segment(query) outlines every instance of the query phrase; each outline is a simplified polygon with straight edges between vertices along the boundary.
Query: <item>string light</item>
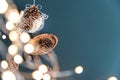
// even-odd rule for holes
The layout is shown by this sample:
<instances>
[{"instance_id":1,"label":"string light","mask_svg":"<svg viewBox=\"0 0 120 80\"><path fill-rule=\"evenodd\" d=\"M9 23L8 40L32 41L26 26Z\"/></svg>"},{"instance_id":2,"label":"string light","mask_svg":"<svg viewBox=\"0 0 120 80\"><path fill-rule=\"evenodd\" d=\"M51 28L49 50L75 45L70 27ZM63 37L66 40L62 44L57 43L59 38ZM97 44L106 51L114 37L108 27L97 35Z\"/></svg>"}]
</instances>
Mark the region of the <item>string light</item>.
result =
<instances>
[{"instance_id":1,"label":"string light","mask_svg":"<svg viewBox=\"0 0 120 80\"><path fill-rule=\"evenodd\" d=\"M1 62L1 66L3 69L7 69L8 68L8 64L6 60L4 60Z\"/></svg>"},{"instance_id":2,"label":"string light","mask_svg":"<svg viewBox=\"0 0 120 80\"><path fill-rule=\"evenodd\" d=\"M8 4L6 0L0 0L0 13L2 14L6 12L8 8Z\"/></svg>"},{"instance_id":3,"label":"string light","mask_svg":"<svg viewBox=\"0 0 120 80\"><path fill-rule=\"evenodd\" d=\"M16 41L20 38L17 36L19 36L17 32L15 31L11 31L9 34L9 39L12 41Z\"/></svg>"},{"instance_id":4,"label":"string light","mask_svg":"<svg viewBox=\"0 0 120 80\"><path fill-rule=\"evenodd\" d=\"M9 71L6 71L2 73L2 80L16 80L16 78L13 72Z\"/></svg>"},{"instance_id":5,"label":"string light","mask_svg":"<svg viewBox=\"0 0 120 80\"><path fill-rule=\"evenodd\" d=\"M26 43L30 40L30 37L28 33L24 32L20 35L20 38L21 42Z\"/></svg>"},{"instance_id":6,"label":"string light","mask_svg":"<svg viewBox=\"0 0 120 80\"><path fill-rule=\"evenodd\" d=\"M48 70L47 66L43 64L42 63L39 67L39 71L42 73L46 73Z\"/></svg>"},{"instance_id":7,"label":"string light","mask_svg":"<svg viewBox=\"0 0 120 80\"><path fill-rule=\"evenodd\" d=\"M51 78L52 77L48 74L44 74L43 76L43 80L50 80Z\"/></svg>"},{"instance_id":8,"label":"string light","mask_svg":"<svg viewBox=\"0 0 120 80\"><path fill-rule=\"evenodd\" d=\"M26 44L24 47L24 51L29 54L31 54L34 50L34 46L31 44Z\"/></svg>"},{"instance_id":9,"label":"string light","mask_svg":"<svg viewBox=\"0 0 120 80\"><path fill-rule=\"evenodd\" d=\"M77 66L75 69L75 73L77 74L81 74L83 71L83 67L81 66Z\"/></svg>"},{"instance_id":10,"label":"string light","mask_svg":"<svg viewBox=\"0 0 120 80\"><path fill-rule=\"evenodd\" d=\"M107 79L109 80L118 80L116 77L112 76Z\"/></svg>"},{"instance_id":11,"label":"string light","mask_svg":"<svg viewBox=\"0 0 120 80\"><path fill-rule=\"evenodd\" d=\"M18 51L18 47L15 45L11 45L8 47L8 51L10 55L15 55Z\"/></svg>"},{"instance_id":12,"label":"string light","mask_svg":"<svg viewBox=\"0 0 120 80\"><path fill-rule=\"evenodd\" d=\"M8 11L7 16L8 20L14 23L18 23L20 15L19 16L18 10L14 9L12 9Z\"/></svg>"},{"instance_id":13,"label":"string light","mask_svg":"<svg viewBox=\"0 0 120 80\"><path fill-rule=\"evenodd\" d=\"M23 62L23 58L19 55L15 55L14 57L14 61L18 64L21 64Z\"/></svg>"},{"instance_id":14,"label":"string light","mask_svg":"<svg viewBox=\"0 0 120 80\"><path fill-rule=\"evenodd\" d=\"M13 22L9 21L7 21L6 25L6 29L9 30L13 30L15 26L14 26Z\"/></svg>"},{"instance_id":15,"label":"string light","mask_svg":"<svg viewBox=\"0 0 120 80\"><path fill-rule=\"evenodd\" d=\"M6 39L6 35L2 35L2 39Z\"/></svg>"},{"instance_id":16,"label":"string light","mask_svg":"<svg viewBox=\"0 0 120 80\"><path fill-rule=\"evenodd\" d=\"M33 72L32 75L33 79L40 80L42 79L43 75L39 70L37 70Z\"/></svg>"}]
</instances>

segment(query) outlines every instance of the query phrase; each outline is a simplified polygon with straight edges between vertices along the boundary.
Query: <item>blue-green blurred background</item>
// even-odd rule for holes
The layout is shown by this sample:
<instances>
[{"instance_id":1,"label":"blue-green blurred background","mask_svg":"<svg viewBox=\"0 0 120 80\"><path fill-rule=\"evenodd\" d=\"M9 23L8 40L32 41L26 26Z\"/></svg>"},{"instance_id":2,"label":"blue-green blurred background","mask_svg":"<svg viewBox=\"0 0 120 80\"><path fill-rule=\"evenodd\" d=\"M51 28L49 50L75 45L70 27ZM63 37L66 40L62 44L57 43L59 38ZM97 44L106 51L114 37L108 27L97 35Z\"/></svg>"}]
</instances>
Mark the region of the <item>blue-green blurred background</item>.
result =
<instances>
[{"instance_id":1,"label":"blue-green blurred background","mask_svg":"<svg viewBox=\"0 0 120 80\"><path fill-rule=\"evenodd\" d=\"M119 80L120 78L120 0L36 0L36 4L38 4L42 5L42 7L41 11L49 16L48 20L46 20L45 25L45 26L41 32L44 33L52 33L58 36L59 42L56 48L55 49L56 54L57 54L60 65L60 67L61 71L66 70L73 70L76 66L81 65L83 66L84 70L83 74L78 75L74 75L70 77L59 79L62 80L107 80L108 77L113 76L117 77L118 79ZM34 2L31 0L14 0L16 4L19 11L24 10L26 4L31 4Z\"/></svg>"}]
</instances>

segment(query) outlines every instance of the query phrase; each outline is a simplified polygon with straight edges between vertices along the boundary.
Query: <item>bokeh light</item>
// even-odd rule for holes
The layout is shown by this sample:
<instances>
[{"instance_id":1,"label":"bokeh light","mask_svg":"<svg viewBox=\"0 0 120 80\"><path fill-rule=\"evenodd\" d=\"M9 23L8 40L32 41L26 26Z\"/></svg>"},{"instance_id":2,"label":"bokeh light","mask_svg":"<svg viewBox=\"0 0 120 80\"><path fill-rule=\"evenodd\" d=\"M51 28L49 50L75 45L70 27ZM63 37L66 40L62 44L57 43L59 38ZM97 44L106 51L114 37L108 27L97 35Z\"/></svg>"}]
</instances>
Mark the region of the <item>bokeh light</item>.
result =
<instances>
[{"instance_id":1,"label":"bokeh light","mask_svg":"<svg viewBox=\"0 0 120 80\"><path fill-rule=\"evenodd\" d=\"M6 25L6 29L9 30L13 30L14 28L15 27L13 22L9 21L7 21Z\"/></svg>"},{"instance_id":2,"label":"bokeh light","mask_svg":"<svg viewBox=\"0 0 120 80\"><path fill-rule=\"evenodd\" d=\"M83 71L83 67L81 66L77 66L75 69L75 73L77 74L81 74Z\"/></svg>"},{"instance_id":3,"label":"bokeh light","mask_svg":"<svg viewBox=\"0 0 120 80\"><path fill-rule=\"evenodd\" d=\"M30 35L28 33L24 32L20 35L20 38L21 42L26 43L30 40Z\"/></svg>"},{"instance_id":4,"label":"bokeh light","mask_svg":"<svg viewBox=\"0 0 120 80\"><path fill-rule=\"evenodd\" d=\"M43 75L39 70L37 70L33 72L32 75L33 79L40 80L42 79Z\"/></svg>"},{"instance_id":5,"label":"bokeh light","mask_svg":"<svg viewBox=\"0 0 120 80\"><path fill-rule=\"evenodd\" d=\"M34 46L31 44L26 44L24 47L24 51L29 54L31 54L34 50Z\"/></svg>"},{"instance_id":6,"label":"bokeh light","mask_svg":"<svg viewBox=\"0 0 120 80\"><path fill-rule=\"evenodd\" d=\"M0 13L2 14L6 12L8 8L8 4L6 0L0 0Z\"/></svg>"},{"instance_id":7,"label":"bokeh light","mask_svg":"<svg viewBox=\"0 0 120 80\"><path fill-rule=\"evenodd\" d=\"M16 77L13 72L9 71L6 71L2 73L2 80L16 80Z\"/></svg>"},{"instance_id":8,"label":"bokeh light","mask_svg":"<svg viewBox=\"0 0 120 80\"><path fill-rule=\"evenodd\" d=\"M39 71L42 73L46 73L48 70L47 66L43 64L42 63L39 67Z\"/></svg>"},{"instance_id":9,"label":"bokeh light","mask_svg":"<svg viewBox=\"0 0 120 80\"><path fill-rule=\"evenodd\" d=\"M1 67L4 69L7 69L8 65L7 61L5 60L4 59L1 63Z\"/></svg>"},{"instance_id":10,"label":"bokeh light","mask_svg":"<svg viewBox=\"0 0 120 80\"><path fill-rule=\"evenodd\" d=\"M2 39L6 39L6 35L2 35Z\"/></svg>"},{"instance_id":11,"label":"bokeh light","mask_svg":"<svg viewBox=\"0 0 120 80\"><path fill-rule=\"evenodd\" d=\"M16 55L14 56L14 60L17 64L21 64L23 61L23 60L22 56L18 55Z\"/></svg>"},{"instance_id":12,"label":"bokeh light","mask_svg":"<svg viewBox=\"0 0 120 80\"><path fill-rule=\"evenodd\" d=\"M10 55L15 55L17 53L18 49L18 47L17 46L12 44L12 46L11 44L8 48L8 51Z\"/></svg>"},{"instance_id":13,"label":"bokeh light","mask_svg":"<svg viewBox=\"0 0 120 80\"><path fill-rule=\"evenodd\" d=\"M52 77L48 74L44 74L43 76L43 80L50 80L51 78Z\"/></svg>"},{"instance_id":14,"label":"bokeh light","mask_svg":"<svg viewBox=\"0 0 120 80\"><path fill-rule=\"evenodd\" d=\"M9 39L12 41L17 41L19 38L19 36L17 32L15 31L11 31L9 34Z\"/></svg>"},{"instance_id":15,"label":"bokeh light","mask_svg":"<svg viewBox=\"0 0 120 80\"><path fill-rule=\"evenodd\" d=\"M109 80L118 80L116 77L112 76L107 79Z\"/></svg>"},{"instance_id":16,"label":"bokeh light","mask_svg":"<svg viewBox=\"0 0 120 80\"><path fill-rule=\"evenodd\" d=\"M9 10L6 16L8 19L10 21L14 23L18 23L20 15L19 14L17 9L13 9Z\"/></svg>"}]
</instances>

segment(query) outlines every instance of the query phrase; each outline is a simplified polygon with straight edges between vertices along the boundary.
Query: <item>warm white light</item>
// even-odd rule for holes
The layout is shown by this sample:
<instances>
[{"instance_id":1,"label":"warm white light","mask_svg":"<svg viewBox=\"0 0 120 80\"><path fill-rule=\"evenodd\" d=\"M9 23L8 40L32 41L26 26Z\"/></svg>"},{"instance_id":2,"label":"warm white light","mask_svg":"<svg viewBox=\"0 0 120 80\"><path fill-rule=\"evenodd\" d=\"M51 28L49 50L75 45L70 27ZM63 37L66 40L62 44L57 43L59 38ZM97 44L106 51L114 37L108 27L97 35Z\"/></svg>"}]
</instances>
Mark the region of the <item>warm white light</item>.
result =
<instances>
[{"instance_id":1,"label":"warm white light","mask_svg":"<svg viewBox=\"0 0 120 80\"><path fill-rule=\"evenodd\" d=\"M38 71L34 71L32 74L33 79L40 80L41 80L43 76L41 72L37 70Z\"/></svg>"},{"instance_id":2,"label":"warm white light","mask_svg":"<svg viewBox=\"0 0 120 80\"><path fill-rule=\"evenodd\" d=\"M30 40L30 35L28 33L24 32L20 35L20 38L21 42L26 43Z\"/></svg>"},{"instance_id":3,"label":"warm white light","mask_svg":"<svg viewBox=\"0 0 120 80\"><path fill-rule=\"evenodd\" d=\"M43 64L39 66L39 71L42 73L46 73L48 70L47 66Z\"/></svg>"},{"instance_id":4,"label":"warm white light","mask_svg":"<svg viewBox=\"0 0 120 80\"><path fill-rule=\"evenodd\" d=\"M43 76L43 80L50 80L51 78L52 77L48 74L44 74Z\"/></svg>"},{"instance_id":5,"label":"warm white light","mask_svg":"<svg viewBox=\"0 0 120 80\"><path fill-rule=\"evenodd\" d=\"M26 44L24 47L24 51L29 54L33 52L34 50L34 46L31 44Z\"/></svg>"},{"instance_id":6,"label":"warm white light","mask_svg":"<svg viewBox=\"0 0 120 80\"><path fill-rule=\"evenodd\" d=\"M6 39L6 35L2 35L2 39Z\"/></svg>"},{"instance_id":7,"label":"warm white light","mask_svg":"<svg viewBox=\"0 0 120 80\"><path fill-rule=\"evenodd\" d=\"M6 71L2 73L2 80L16 80L16 78L13 72L9 71Z\"/></svg>"},{"instance_id":8,"label":"warm white light","mask_svg":"<svg viewBox=\"0 0 120 80\"><path fill-rule=\"evenodd\" d=\"M7 17L9 21L13 21L11 22L16 23L19 21L19 14L17 10L16 9L12 9L10 10L9 11Z\"/></svg>"},{"instance_id":9,"label":"warm white light","mask_svg":"<svg viewBox=\"0 0 120 80\"><path fill-rule=\"evenodd\" d=\"M108 80L118 80L116 77L112 76L113 77L109 77Z\"/></svg>"},{"instance_id":10,"label":"warm white light","mask_svg":"<svg viewBox=\"0 0 120 80\"><path fill-rule=\"evenodd\" d=\"M9 30L13 30L14 28L15 27L13 22L9 21L6 23L6 29Z\"/></svg>"},{"instance_id":11,"label":"warm white light","mask_svg":"<svg viewBox=\"0 0 120 80\"><path fill-rule=\"evenodd\" d=\"M75 73L77 74L81 74L83 71L83 67L81 66L77 66L75 69Z\"/></svg>"},{"instance_id":12,"label":"warm white light","mask_svg":"<svg viewBox=\"0 0 120 80\"><path fill-rule=\"evenodd\" d=\"M1 67L4 69L7 69L8 65L7 61L5 60L4 59L1 63Z\"/></svg>"},{"instance_id":13,"label":"warm white light","mask_svg":"<svg viewBox=\"0 0 120 80\"><path fill-rule=\"evenodd\" d=\"M14 55L17 53L18 49L19 48L15 45L10 45L8 49L9 54Z\"/></svg>"},{"instance_id":14,"label":"warm white light","mask_svg":"<svg viewBox=\"0 0 120 80\"><path fill-rule=\"evenodd\" d=\"M8 8L8 2L7 4L6 0L0 0L0 13L2 13L2 14L6 12Z\"/></svg>"},{"instance_id":15,"label":"warm white light","mask_svg":"<svg viewBox=\"0 0 120 80\"><path fill-rule=\"evenodd\" d=\"M18 40L19 36L18 38L18 33L15 31L11 31L9 34L9 38L11 41L15 41Z\"/></svg>"},{"instance_id":16,"label":"warm white light","mask_svg":"<svg viewBox=\"0 0 120 80\"><path fill-rule=\"evenodd\" d=\"M14 61L18 64L21 64L23 62L23 58L19 55L15 55L14 57Z\"/></svg>"}]
</instances>

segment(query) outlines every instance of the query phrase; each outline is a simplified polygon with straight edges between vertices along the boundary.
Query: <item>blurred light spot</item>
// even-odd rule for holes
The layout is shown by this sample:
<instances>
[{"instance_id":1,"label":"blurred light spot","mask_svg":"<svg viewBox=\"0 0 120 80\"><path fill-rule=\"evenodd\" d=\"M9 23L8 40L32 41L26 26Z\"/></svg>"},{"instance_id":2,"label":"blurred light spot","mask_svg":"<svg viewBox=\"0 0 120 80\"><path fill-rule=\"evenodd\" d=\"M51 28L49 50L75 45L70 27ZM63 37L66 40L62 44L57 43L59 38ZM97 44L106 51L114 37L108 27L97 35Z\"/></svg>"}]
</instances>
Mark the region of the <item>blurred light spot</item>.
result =
<instances>
[{"instance_id":1,"label":"blurred light spot","mask_svg":"<svg viewBox=\"0 0 120 80\"><path fill-rule=\"evenodd\" d=\"M0 0L0 13L2 13L2 14L6 12L8 8L8 2L7 4L6 0Z\"/></svg>"},{"instance_id":2,"label":"blurred light spot","mask_svg":"<svg viewBox=\"0 0 120 80\"><path fill-rule=\"evenodd\" d=\"M23 58L19 55L15 55L14 57L14 61L18 64L21 64L23 62Z\"/></svg>"},{"instance_id":3,"label":"blurred light spot","mask_svg":"<svg viewBox=\"0 0 120 80\"><path fill-rule=\"evenodd\" d=\"M41 72L37 70L38 71L34 71L32 74L33 79L40 80L41 80L43 76Z\"/></svg>"},{"instance_id":4,"label":"blurred light spot","mask_svg":"<svg viewBox=\"0 0 120 80\"><path fill-rule=\"evenodd\" d=\"M47 66L43 64L39 66L39 71L42 73L46 73L48 70Z\"/></svg>"},{"instance_id":5,"label":"blurred light spot","mask_svg":"<svg viewBox=\"0 0 120 80\"><path fill-rule=\"evenodd\" d=\"M48 74L44 74L43 76L43 80L50 80L51 78L52 77Z\"/></svg>"},{"instance_id":6,"label":"blurred light spot","mask_svg":"<svg viewBox=\"0 0 120 80\"><path fill-rule=\"evenodd\" d=\"M17 23L19 20L19 14L17 10L16 9L12 9L10 10L9 10L6 17L8 18L8 20L14 23Z\"/></svg>"},{"instance_id":7,"label":"blurred light spot","mask_svg":"<svg viewBox=\"0 0 120 80\"><path fill-rule=\"evenodd\" d=\"M9 71L6 71L2 73L2 80L16 80L16 78L13 72Z\"/></svg>"},{"instance_id":8,"label":"blurred light spot","mask_svg":"<svg viewBox=\"0 0 120 80\"><path fill-rule=\"evenodd\" d=\"M15 26L14 26L13 22L9 21L7 21L6 25L6 29L9 30L13 30Z\"/></svg>"},{"instance_id":9,"label":"blurred light spot","mask_svg":"<svg viewBox=\"0 0 120 80\"><path fill-rule=\"evenodd\" d=\"M15 45L10 45L8 49L9 54L11 55L15 55L17 53L18 49L19 48Z\"/></svg>"},{"instance_id":10,"label":"blurred light spot","mask_svg":"<svg viewBox=\"0 0 120 80\"><path fill-rule=\"evenodd\" d=\"M24 51L29 54L33 52L34 50L34 48L32 44L26 44L24 47Z\"/></svg>"},{"instance_id":11,"label":"blurred light spot","mask_svg":"<svg viewBox=\"0 0 120 80\"><path fill-rule=\"evenodd\" d=\"M20 35L20 38L21 42L26 43L30 40L30 35L28 33L24 32Z\"/></svg>"},{"instance_id":12,"label":"blurred light spot","mask_svg":"<svg viewBox=\"0 0 120 80\"><path fill-rule=\"evenodd\" d=\"M108 80L117 80L117 78L113 76L111 77L109 77Z\"/></svg>"},{"instance_id":13,"label":"blurred light spot","mask_svg":"<svg viewBox=\"0 0 120 80\"><path fill-rule=\"evenodd\" d=\"M11 31L9 34L9 38L11 41L15 41L18 40L19 36L18 38L18 33L15 31Z\"/></svg>"},{"instance_id":14,"label":"blurred light spot","mask_svg":"<svg viewBox=\"0 0 120 80\"><path fill-rule=\"evenodd\" d=\"M81 66L77 66L75 69L75 73L77 74L81 74L83 71L83 67Z\"/></svg>"},{"instance_id":15,"label":"blurred light spot","mask_svg":"<svg viewBox=\"0 0 120 80\"><path fill-rule=\"evenodd\" d=\"M6 35L2 35L2 39L6 39Z\"/></svg>"},{"instance_id":16,"label":"blurred light spot","mask_svg":"<svg viewBox=\"0 0 120 80\"><path fill-rule=\"evenodd\" d=\"M4 59L1 63L1 67L4 69L7 69L8 65L7 61L5 60Z\"/></svg>"}]
</instances>

